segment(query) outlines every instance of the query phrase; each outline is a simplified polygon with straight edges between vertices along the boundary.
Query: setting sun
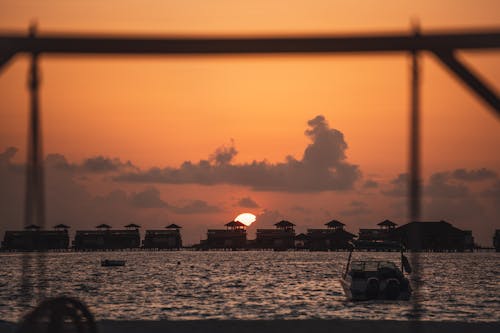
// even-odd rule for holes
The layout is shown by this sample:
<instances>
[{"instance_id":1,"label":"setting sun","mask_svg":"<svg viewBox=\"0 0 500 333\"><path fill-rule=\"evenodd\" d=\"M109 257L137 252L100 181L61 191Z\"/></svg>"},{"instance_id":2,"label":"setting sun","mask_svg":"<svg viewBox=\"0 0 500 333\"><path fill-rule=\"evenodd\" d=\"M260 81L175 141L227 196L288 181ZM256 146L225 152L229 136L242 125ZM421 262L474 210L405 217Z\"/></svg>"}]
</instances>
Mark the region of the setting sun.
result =
<instances>
[{"instance_id":1,"label":"setting sun","mask_svg":"<svg viewBox=\"0 0 500 333\"><path fill-rule=\"evenodd\" d=\"M250 213L242 213L235 218L235 221L238 221L246 225L246 226L250 226L252 223L256 221L256 216Z\"/></svg>"}]
</instances>

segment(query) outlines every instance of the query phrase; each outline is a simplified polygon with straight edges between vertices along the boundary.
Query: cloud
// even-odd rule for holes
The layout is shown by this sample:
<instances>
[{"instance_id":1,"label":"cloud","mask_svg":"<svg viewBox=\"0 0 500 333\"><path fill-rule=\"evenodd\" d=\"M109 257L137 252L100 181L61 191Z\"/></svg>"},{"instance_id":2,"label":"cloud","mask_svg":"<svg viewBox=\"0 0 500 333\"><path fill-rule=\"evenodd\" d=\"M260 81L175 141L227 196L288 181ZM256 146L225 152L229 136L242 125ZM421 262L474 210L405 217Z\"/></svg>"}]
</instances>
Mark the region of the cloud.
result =
<instances>
[{"instance_id":1,"label":"cloud","mask_svg":"<svg viewBox=\"0 0 500 333\"><path fill-rule=\"evenodd\" d=\"M73 163L69 163L63 154L48 154L45 159L45 164L47 167L69 172L92 173L98 174L122 171L138 170L130 161L123 162L118 158L110 158L102 156L97 156L84 159L81 164Z\"/></svg>"},{"instance_id":2,"label":"cloud","mask_svg":"<svg viewBox=\"0 0 500 333\"><path fill-rule=\"evenodd\" d=\"M194 200L182 206L169 206L170 210L178 214L197 214L216 213L222 211L218 206L209 205L206 201L200 200Z\"/></svg>"},{"instance_id":3,"label":"cloud","mask_svg":"<svg viewBox=\"0 0 500 333\"><path fill-rule=\"evenodd\" d=\"M479 225L487 221L488 218L485 212L484 206L473 196L468 196L459 198L456 197L452 198L448 197L434 198L425 202L424 209L425 217L429 220L445 220L452 223L458 222L460 225L464 225L468 224L467 228L470 229Z\"/></svg>"},{"instance_id":4,"label":"cloud","mask_svg":"<svg viewBox=\"0 0 500 333\"><path fill-rule=\"evenodd\" d=\"M312 213L312 210L308 208L298 205L294 205L289 209L293 212L303 214L308 214Z\"/></svg>"},{"instance_id":5,"label":"cloud","mask_svg":"<svg viewBox=\"0 0 500 333\"><path fill-rule=\"evenodd\" d=\"M434 197L444 197L455 198L467 196L470 192L470 190L465 183L492 179L496 179L497 173L491 170L484 168L473 170L457 169L453 171L446 171L433 173L429 178L427 184L423 184L423 191L425 196ZM395 179L391 180L389 189L380 191L387 196L407 196L408 174L400 174ZM488 189L486 191L482 193L488 193Z\"/></svg>"},{"instance_id":6,"label":"cloud","mask_svg":"<svg viewBox=\"0 0 500 333\"><path fill-rule=\"evenodd\" d=\"M397 176L397 177L390 181L390 186L388 190L382 190L381 193L388 196L392 196L397 197L406 196L408 191L407 189L408 183L408 174L404 173L402 173Z\"/></svg>"},{"instance_id":7,"label":"cloud","mask_svg":"<svg viewBox=\"0 0 500 333\"><path fill-rule=\"evenodd\" d=\"M254 224L260 228L267 227L275 226L273 225L281 220L285 219L285 216L277 210L272 210L266 209L256 217L256 222L258 223Z\"/></svg>"},{"instance_id":8,"label":"cloud","mask_svg":"<svg viewBox=\"0 0 500 333\"><path fill-rule=\"evenodd\" d=\"M460 183L456 183L449 172L439 172L431 175L429 180L429 184L424 188L424 194L433 197L447 197L452 198L463 197L469 193L469 189L464 185Z\"/></svg>"},{"instance_id":9,"label":"cloud","mask_svg":"<svg viewBox=\"0 0 500 333\"><path fill-rule=\"evenodd\" d=\"M368 181L367 179L363 185L363 188L378 188L379 185L378 182L369 179Z\"/></svg>"},{"instance_id":10,"label":"cloud","mask_svg":"<svg viewBox=\"0 0 500 333\"><path fill-rule=\"evenodd\" d=\"M340 214L344 216L356 216L369 214L372 212L368 207L367 203L359 201L352 201L349 205L347 209L340 211Z\"/></svg>"},{"instance_id":11,"label":"cloud","mask_svg":"<svg viewBox=\"0 0 500 333\"><path fill-rule=\"evenodd\" d=\"M249 197L244 197L239 200L237 204L238 206L246 208L259 208L259 205L254 200Z\"/></svg>"},{"instance_id":12,"label":"cloud","mask_svg":"<svg viewBox=\"0 0 500 333\"><path fill-rule=\"evenodd\" d=\"M481 192L481 195L485 197L489 197L496 198L500 199L500 180L497 180L493 185Z\"/></svg>"},{"instance_id":13,"label":"cloud","mask_svg":"<svg viewBox=\"0 0 500 333\"><path fill-rule=\"evenodd\" d=\"M14 157L18 151L19 150L15 147L7 147L4 152L0 153L0 165L7 165L11 163L11 161Z\"/></svg>"},{"instance_id":14,"label":"cloud","mask_svg":"<svg viewBox=\"0 0 500 333\"><path fill-rule=\"evenodd\" d=\"M135 207L146 208L164 208L168 207L168 204L162 200L161 201L160 195L160 191L157 189L152 187L137 193L133 192L130 197L130 201Z\"/></svg>"},{"instance_id":15,"label":"cloud","mask_svg":"<svg viewBox=\"0 0 500 333\"><path fill-rule=\"evenodd\" d=\"M346 190L353 188L354 183L359 179L361 174L357 166L347 162L345 153L347 145L341 132L330 127L323 116L318 116L308 121L309 128L305 131L305 135L312 141L305 149L302 159L298 160L291 156L287 156L284 162L272 164L266 161L254 161L250 163L238 164L231 163L238 151L232 146L219 148L206 160L201 160L196 163L189 161L184 162L179 168L168 167L162 168L155 167L145 171L125 172L115 178L116 181L151 183L186 184L199 184L203 185L228 184L246 186L258 191L311 192Z\"/></svg>"},{"instance_id":16,"label":"cloud","mask_svg":"<svg viewBox=\"0 0 500 333\"><path fill-rule=\"evenodd\" d=\"M121 162L121 160L117 158L112 159L107 157L101 156L96 156L89 158L85 159L82 164L81 167L84 171L94 173L101 173L112 172L132 168L136 167L129 161L125 162Z\"/></svg>"},{"instance_id":17,"label":"cloud","mask_svg":"<svg viewBox=\"0 0 500 333\"><path fill-rule=\"evenodd\" d=\"M48 168L58 169L58 170L71 172L72 171L76 171L78 167L76 164L72 164L68 162L64 155L58 154L48 154L45 159L45 167Z\"/></svg>"},{"instance_id":18,"label":"cloud","mask_svg":"<svg viewBox=\"0 0 500 333\"><path fill-rule=\"evenodd\" d=\"M233 158L237 155L238 151L236 150L234 146L234 142L232 141L230 147L224 146L217 148L213 155L212 154L211 158L215 163L215 165L225 165L230 164Z\"/></svg>"},{"instance_id":19,"label":"cloud","mask_svg":"<svg viewBox=\"0 0 500 333\"><path fill-rule=\"evenodd\" d=\"M494 171L489 169L483 168L479 169L471 170L461 169L457 169L453 171L452 176L456 179L464 181L481 181L490 179L494 179L497 177L497 173Z\"/></svg>"}]
</instances>

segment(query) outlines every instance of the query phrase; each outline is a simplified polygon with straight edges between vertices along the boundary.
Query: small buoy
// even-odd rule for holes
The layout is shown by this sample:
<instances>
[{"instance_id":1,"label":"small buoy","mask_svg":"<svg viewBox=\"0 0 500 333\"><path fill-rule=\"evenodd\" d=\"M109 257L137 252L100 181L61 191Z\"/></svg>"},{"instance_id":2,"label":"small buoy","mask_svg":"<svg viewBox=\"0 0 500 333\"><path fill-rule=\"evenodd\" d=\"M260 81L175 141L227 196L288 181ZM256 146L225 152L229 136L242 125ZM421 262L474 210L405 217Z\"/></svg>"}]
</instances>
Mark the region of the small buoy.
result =
<instances>
[{"instance_id":1,"label":"small buoy","mask_svg":"<svg viewBox=\"0 0 500 333\"><path fill-rule=\"evenodd\" d=\"M178 260L177 265L180 265L182 263L179 261Z\"/></svg>"}]
</instances>

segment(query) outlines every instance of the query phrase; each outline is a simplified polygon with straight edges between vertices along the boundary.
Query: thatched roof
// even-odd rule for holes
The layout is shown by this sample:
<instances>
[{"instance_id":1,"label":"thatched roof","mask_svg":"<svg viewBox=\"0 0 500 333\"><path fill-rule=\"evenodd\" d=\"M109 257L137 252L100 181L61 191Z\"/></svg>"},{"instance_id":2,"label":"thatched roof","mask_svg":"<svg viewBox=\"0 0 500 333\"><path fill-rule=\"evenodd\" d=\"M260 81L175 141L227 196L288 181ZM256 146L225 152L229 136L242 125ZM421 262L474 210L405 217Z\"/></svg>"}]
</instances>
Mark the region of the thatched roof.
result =
<instances>
[{"instance_id":1,"label":"thatched roof","mask_svg":"<svg viewBox=\"0 0 500 333\"><path fill-rule=\"evenodd\" d=\"M228 223L224 225L227 227L246 227L246 225L239 221L231 221Z\"/></svg>"},{"instance_id":2,"label":"thatched roof","mask_svg":"<svg viewBox=\"0 0 500 333\"><path fill-rule=\"evenodd\" d=\"M125 225L125 228L139 228L142 226L133 223L129 223L131 224Z\"/></svg>"},{"instance_id":3,"label":"thatched roof","mask_svg":"<svg viewBox=\"0 0 500 333\"><path fill-rule=\"evenodd\" d=\"M59 229L69 229L70 227L70 226L63 224L58 224L56 225L52 228Z\"/></svg>"},{"instance_id":4,"label":"thatched roof","mask_svg":"<svg viewBox=\"0 0 500 333\"><path fill-rule=\"evenodd\" d=\"M105 224L101 224L95 227L98 229L110 229L113 228L109 225Z\"/></svg>"},{"instance_id":5,"label":"thatched roof","mask_svg":"<svg viewBox=\"0 0 500 333\"><path fill-rule=\"evenodd\" d=\"M29 230L37 230L41 228L40 226L33 224L27 226L25 226L24 229Z\"/></svg>"},{"instance_id":6,"label":"thatched roof","mask_svg":"<svg viewBox=\"0 0 500 333\"><path fill-rule=\"evenodd\" d=\"M382 226L392 227L397 225L397 224L391 221L386 219L386 220L383 221L377 224L377 225Z\"/></svg>"},{"instance_id":7,"label":"thatched roof","mask_svg":"<svg viewBox=\"0 0 500 333\"><path fill-rule=\"evenodd\" d=\"M280 221L280 222L273 224L277 227L292 227L296 225L288 221L284 220Z\"/></svg>"},{"instance_id":8,"label":"thatched roof","mask_svg":"<svg viewBox=\"0 0 500 333\"><path fill-rule=\"evenodd\" d=\"M332 220L324 224L328 227L331 228L333 228L342 227L346 225L341 222L337 220Z\"/></svg>"},{"instance_id":9,"label":"thatched roof","mask_svg":"<svg viewBox=\"0 0 500 333\"><path fill-rule=\"evenodd\" d=\"M171 229L181 229L182 227L175 224L171 224L167 226L164 228Z\"/></svg>"}]
</instances>

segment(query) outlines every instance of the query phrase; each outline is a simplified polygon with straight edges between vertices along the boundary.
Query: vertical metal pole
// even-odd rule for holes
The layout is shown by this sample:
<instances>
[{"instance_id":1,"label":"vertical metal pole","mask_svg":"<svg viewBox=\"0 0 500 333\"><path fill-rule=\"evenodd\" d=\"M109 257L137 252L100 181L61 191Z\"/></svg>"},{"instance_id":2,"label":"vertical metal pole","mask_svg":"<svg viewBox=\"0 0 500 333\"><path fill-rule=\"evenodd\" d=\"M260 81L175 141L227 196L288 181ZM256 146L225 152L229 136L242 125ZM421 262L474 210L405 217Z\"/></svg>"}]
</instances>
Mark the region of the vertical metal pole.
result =
<instances>
[{"instance_id":1,"label":"vertical metal pole","mask_svg":"<svg viewBox=\"0 0 500 333\"><path fill-rule=\"evenodd\" d=\"M28 85L30 96L30 108L29 121L26 178L26 188L25 215L24 222L25 226L33 224L37 225L43 230L45 226L45 211L44 180L43 159L41 133L39 101L39 86L40 82L38 64L38 54L36 51L31 54L31 62ZM41 250L37 256L38 276L38 296L39 300L44 299L45 267L45 254ZM23 260L23 285L22 290L29 293L30 287L30 273L31 259L27 254ZM36 29L34 25L30 27L30 38L35 39ZM25 300L29 301L30 295L23 295ZM43 245L34 243L35 248ZM35 237L36 242L39 237Z\"/></svg>"},{"instance_id":2,"label":"vertical metal pole","mask_svg":"<svg viewBox=\"0 0 500 333\"><path fill-rule=\"evenodd\" d=\"M421 217L421 187L420 134L420 80L419 55L417 50L413 50L411 54L411 102L410 125L410 145L409 168L409 222L419 222ZM420 240L419 228L417 227L410 231L409 244L410 249L412 249L411 260L413 268L411 274L414 289L412 310L410 315L412 320L420 320L422 311L420 294L421 272L419 253L421 241ZM419 35L419 28L415 24L414 28L415 40ZM414 332L420 332L420 325L416 324L412 327Z\"/></svg>"},{"instance_id":3,"label":"vertical metal pole","mask_svg":"<svg viewBox=\"0 0 500 333\"><path fill-rule=\"evenodd\" d=\"M412 59L411 100L410 133L410 197L409 208L411 221L420 221L421 211L421 189L420 158L420 127L419 94L419 72L418 53L414 50L412 53Z\"/></svg>"}]
</instances>

